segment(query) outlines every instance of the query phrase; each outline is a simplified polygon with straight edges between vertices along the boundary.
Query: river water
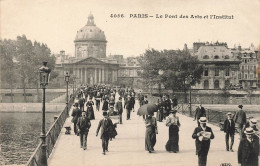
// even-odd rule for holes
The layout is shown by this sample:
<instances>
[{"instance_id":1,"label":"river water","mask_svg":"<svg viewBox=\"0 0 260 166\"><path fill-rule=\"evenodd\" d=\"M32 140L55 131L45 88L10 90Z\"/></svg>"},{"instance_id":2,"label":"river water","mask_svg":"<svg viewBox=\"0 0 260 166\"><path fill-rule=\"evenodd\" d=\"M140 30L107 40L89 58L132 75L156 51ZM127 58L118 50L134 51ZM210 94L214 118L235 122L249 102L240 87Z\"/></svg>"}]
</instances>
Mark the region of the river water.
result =
<instances>
[{"instance_id":1,"label":"river water","mask_svg":"<svg viewBox=\"0 0 260 166\"><path fill-rule=\"evenodd\" d=\"M42 115L41 113L19 113L0 113L0 165L25 164L28 160L35 149L40 142ZM56 113L50 112L52 113L46 113L46 133L54 121L54 115L58 115L60 113Z\"/></svg>"}]
</instances>

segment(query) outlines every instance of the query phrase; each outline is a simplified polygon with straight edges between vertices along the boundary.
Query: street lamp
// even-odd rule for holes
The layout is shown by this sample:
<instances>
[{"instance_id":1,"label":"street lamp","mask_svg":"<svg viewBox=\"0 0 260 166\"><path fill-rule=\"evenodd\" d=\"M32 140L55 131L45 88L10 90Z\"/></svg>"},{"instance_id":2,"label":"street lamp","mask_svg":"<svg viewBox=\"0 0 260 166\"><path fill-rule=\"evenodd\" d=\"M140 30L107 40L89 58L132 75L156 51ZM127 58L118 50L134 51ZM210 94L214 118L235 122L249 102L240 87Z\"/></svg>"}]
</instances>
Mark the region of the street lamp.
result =
<instances>
[{"instance_id":1,"label":"street lamp","mask_svg":"<svg viewBox=\"0 0 260 166\"><path fill-rule=\"evenodd\" d=\"M66 86L66 103L67 115L69 115L68 104L68 89L69 77L70 77L68 72L67 71L65 76Z\"/></svg>"},{"instance_id":2,"label":"street lamp","mask_svg":"<svg viewBox=\"0 0 260 166\"><path fill-rule=\"evenodd\" d=\"M190 89L189 102L189 106L190 116L192 116L192 112L191 103L192 105L191 98L191 94L192 88L191 84L193 80L193 76L191 73L188 77L188 81L190 85Z\"/></svg>"},{"instance_id":3,"label":"street lamp","mask_svg":"<svg viewBox=\"0 0 260 166\"><path fill-rule=\"evenodd\" d=\"M75 92L75 88L76 90L75 85L76 76L74 75L72 75L73 83L73 96L75 96L75 93L74 95Z\"/></svg>"},{"instance_id":4,"label":"street lamp","mask_svg":"<svg viewBox=\"0 0 260 166\"><path fill-rule=\"evenodd\" d=\"M48 84L51 70L46 66L47 64L47 62L45 60L43 63L43 66L39 68L40 80L40 85L43 90L42 103L42 131L40 137L42 141L42 146L41 144L42 151L40 163L41 166L47 166L46 146L46 141L45 124L45 91L46 87Z\"/></svg>"}]
</instances>

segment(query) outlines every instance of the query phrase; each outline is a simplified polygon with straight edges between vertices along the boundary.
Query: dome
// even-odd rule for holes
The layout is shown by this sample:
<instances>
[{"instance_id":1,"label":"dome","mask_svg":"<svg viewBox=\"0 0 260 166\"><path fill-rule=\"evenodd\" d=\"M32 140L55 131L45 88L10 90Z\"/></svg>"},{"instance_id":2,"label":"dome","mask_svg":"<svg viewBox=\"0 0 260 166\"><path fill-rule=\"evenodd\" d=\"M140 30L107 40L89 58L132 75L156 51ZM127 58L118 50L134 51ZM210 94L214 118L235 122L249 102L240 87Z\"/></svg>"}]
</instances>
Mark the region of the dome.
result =
<instances>
[{"instance_id":1,"label":"dome","mask_svg":"<svg viewBox=\"0 0 260 166\"><path fill-rule=\"evenodd\" d=\"M78 31L75 39L76 43L78 41L100 41L107 42L106 39L104 32L94 24L94 17L91 13L88 17L88 21L86 25Z\"/></svg>"}]
</instances>

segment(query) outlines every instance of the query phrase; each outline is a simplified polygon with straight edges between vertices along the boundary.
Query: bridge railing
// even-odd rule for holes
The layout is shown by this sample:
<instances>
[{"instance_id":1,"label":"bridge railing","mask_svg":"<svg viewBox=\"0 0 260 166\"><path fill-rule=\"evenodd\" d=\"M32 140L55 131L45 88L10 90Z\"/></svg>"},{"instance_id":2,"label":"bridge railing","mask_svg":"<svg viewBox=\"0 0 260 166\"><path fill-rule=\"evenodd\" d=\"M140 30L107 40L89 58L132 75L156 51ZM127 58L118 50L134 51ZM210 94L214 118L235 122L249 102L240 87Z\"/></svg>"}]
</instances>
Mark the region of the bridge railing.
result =
<instances>
[{"instance_id":1,"label":"bridge railing","mask_svg":"<svg viewBox=\"0 0 260 166\"><path fill-rule=\"evenodd\" d=\"M221 128L220 123L221 122L225 119L226 114L221 111L216 111L211 109L205 108L206 114L206 115L208 122L219 125ZM191 105L191 109L190 110L190 105L188 104L178 104L177 109L178 112L185 115L192 117L195 117L195 112L198 106L194 105Z\"/></svg>"},{"instance_id":2,"label":"bridge railing","mask_svg":"<svg viewBox=\"0 0 260 166\"><path fill-rule=\"evenodd\" d=\"M60 133L63 126L65 122L67 117L68 117L67 108L65 107L63 111L60 114L48 131L46 134L46 143L47 159L48 159L52 151ZM37 147L26 164L28 166L40 166L40 163L42 151L41 145L42 147L42 141ZM71 97L68 104L68 110L70 110L72 106L74 101L74 97Z\"/></svg>"}]
</instances>

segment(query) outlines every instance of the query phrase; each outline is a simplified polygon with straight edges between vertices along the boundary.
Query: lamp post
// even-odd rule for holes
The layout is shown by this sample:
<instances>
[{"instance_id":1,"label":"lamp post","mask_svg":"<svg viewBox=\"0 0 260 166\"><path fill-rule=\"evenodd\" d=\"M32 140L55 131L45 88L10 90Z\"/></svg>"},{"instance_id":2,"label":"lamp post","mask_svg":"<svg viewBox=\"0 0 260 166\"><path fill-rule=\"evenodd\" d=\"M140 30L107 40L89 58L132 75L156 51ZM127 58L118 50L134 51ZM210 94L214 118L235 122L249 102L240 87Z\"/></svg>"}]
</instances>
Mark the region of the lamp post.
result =
<instances>
[{"instance_id":1,"label":"lamp post","mask_svg":"<svg viewBox=\"0 0 260 166\"><path fill-rule=\"evenodd\" d=\"M191 73L188 77L189 85L190 83L190 88L189 101L189 106L190 116L192 116L192 109L191 105L192 103L191 98L192 100L191 95L192 88L191 84L193 80L193 76Z\"/></svg>"},{"instance_id":2,"label":"lamp post","mask_svg":"<svg viewBox=\"0 0 260 166\"><path fill-rule=\"evenodd\" d=\"M150 94L152 97L152 76L149 77L150 82L149 87L150 85Z\"/></svg>"},{"instance_id":3,"label":"lamp post","mask_svg":"<svg viewBox=\"0 0 260 166\"><path fill-rule=\"evenodd\" d=\"M159 92L160 97L161 95L161 80L159 80L159 85L158 83L159 88L158 86ZM164 71L160 69L158 72L158 73L160 76L163 75Z\"/></svg>"},{"instance_id":4,"label":"lamp post","mask_svg":"<svg viewBox=\"0 0 260 166\"><path fill-rule=\"evenodd\" d=\"M67 115L69 115L68 104L68 89L69 77L70 77L68 72L67 71L65 76L66 86L66 105Z\"/></svg>"},{"instance_id":5,"label":"lamp post","mask_svg":"<svg viewBox=\"0 0 260 166\"><path fill-rule=\"evenodd\" d=\"M41 147L42 151L40 163L41 166L47 166L46 146L46 141L45 124L45 90L47 85L48 85L50 73L51 71L47 66L46 67L47 63L45 60L43 63L43 66L39 68L40 80L40 85L43 90L42 103L42 129L40 137L42 141L42 143Z\"/></svg>"},{"instance_id":6,"label":"lamp post","mask_svg":"<svg viewBox=\"0 0 260 166\"><path fill-rule=\"evenodd\" d=\"M75 82L76 76L74 75L72 75L73 87L72 86L73 90L73 96L74 98L75 88Z\"/></svg>"}]
</instances>

